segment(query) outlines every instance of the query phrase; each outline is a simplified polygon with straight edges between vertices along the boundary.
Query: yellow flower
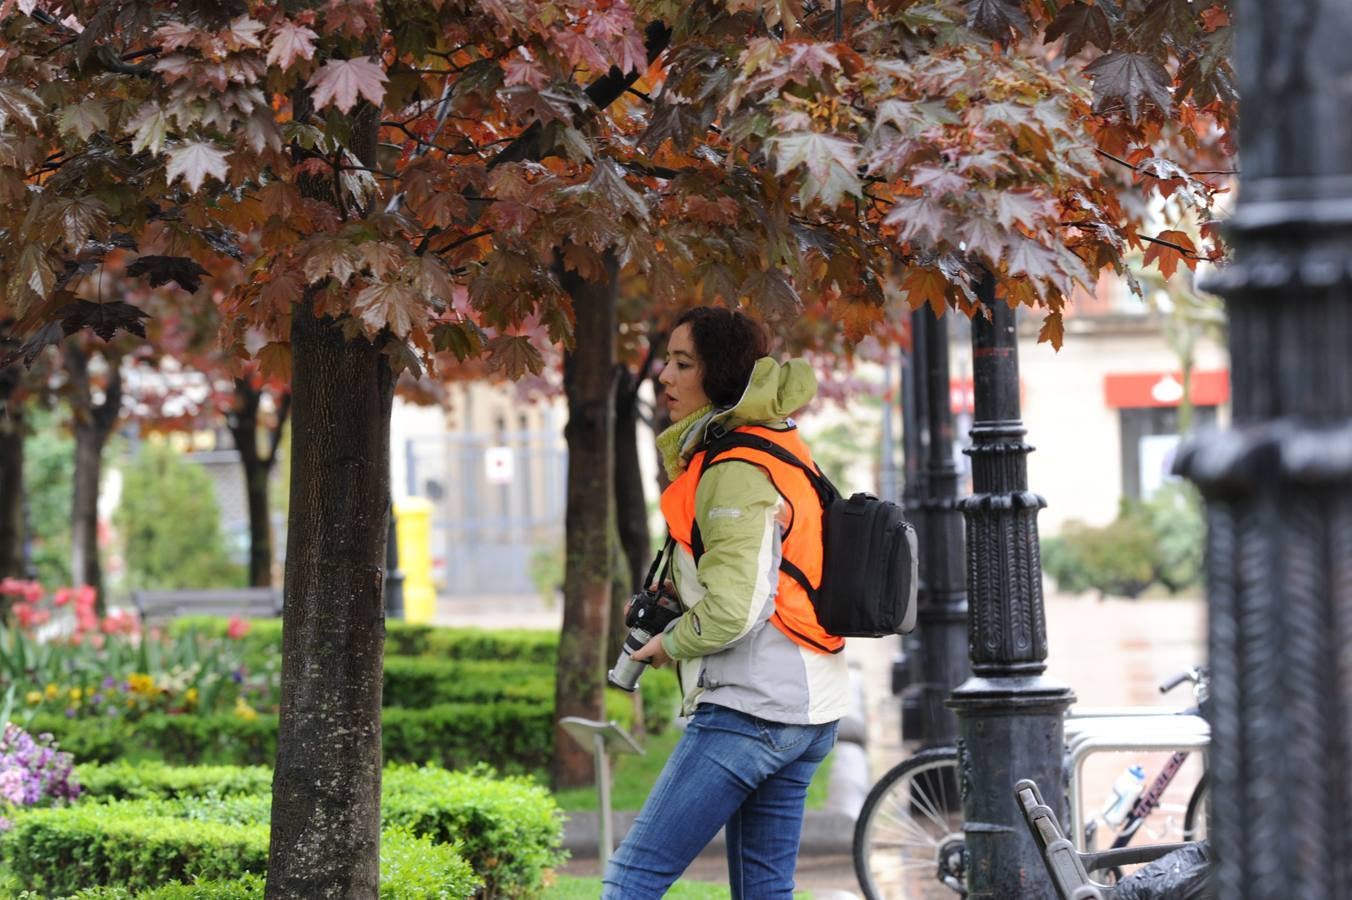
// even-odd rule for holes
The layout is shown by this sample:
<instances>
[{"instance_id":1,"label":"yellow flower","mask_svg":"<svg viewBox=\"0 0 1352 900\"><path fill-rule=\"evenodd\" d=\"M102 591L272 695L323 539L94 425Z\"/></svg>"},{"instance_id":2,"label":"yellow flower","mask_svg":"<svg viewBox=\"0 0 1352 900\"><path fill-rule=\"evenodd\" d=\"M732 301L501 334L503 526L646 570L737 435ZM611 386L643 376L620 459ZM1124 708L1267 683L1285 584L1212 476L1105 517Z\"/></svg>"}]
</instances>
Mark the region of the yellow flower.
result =
<instances>
[{"instance_id":1,"label":"yellow flower","mask_svg":"<svg viewBox=\"0 0 1352 900\"><path fill-rule=\"evenodd\" d=\"M81 699L83 695L81 688L75 687L69 690L68 694L69 698L72 703L78 703Z\"/></svg>"},{"instance_id":2,"label":"yellow flower","mask_svg":"<svg viewBox=\"0 0 1352 900\"><path fill-rule=\"evenodd\" d=\"M44 691L46 699L51 700L57 699L61 691L55 683L49 683L46 687Z\"/></svg>"},{"instance_id":3,"label":"yellow flower","mask_svg":"<svg viewBox=\"0 0 1352 900\"><path fill-rule=\"evenodd\" d=\"M35 705L41 703L43 696L39 691L31 691L27 693L25 698L28 704Z\"/></svg>"},{"instance_id":4,"label":"yellow flower","mask_svg":"<svg viewBox=\"0 0 1352 900\"><path fill-rule=\"evenodd\" d=\"M139 673L132 673L127 677L127 681L129 689L132 693L148 695L154 694L156 690L154 678L150 675Z\"/></svg>"},{"instance_id":5,"label":"yellow flower","mask_svg":"<svg viewBox=\"0 0 1352 900\"><path fill-rule=\"evenodd\" d=\"M189 704L194 704L198 701L199 695L199 690L195 687L189 687L185 693L185 701Z\"/></svg>"},{"instance_id":6,"label":"yellow flower","mask_svg":"<svg viewBox=\"0 0 1352 900\"><path fill-rule=\"evenodd\" d=\"M258 713L242 698L237 698L234 711L235 715L246 721L253 721L257 719Z\"/></svg>"}]
</instances>

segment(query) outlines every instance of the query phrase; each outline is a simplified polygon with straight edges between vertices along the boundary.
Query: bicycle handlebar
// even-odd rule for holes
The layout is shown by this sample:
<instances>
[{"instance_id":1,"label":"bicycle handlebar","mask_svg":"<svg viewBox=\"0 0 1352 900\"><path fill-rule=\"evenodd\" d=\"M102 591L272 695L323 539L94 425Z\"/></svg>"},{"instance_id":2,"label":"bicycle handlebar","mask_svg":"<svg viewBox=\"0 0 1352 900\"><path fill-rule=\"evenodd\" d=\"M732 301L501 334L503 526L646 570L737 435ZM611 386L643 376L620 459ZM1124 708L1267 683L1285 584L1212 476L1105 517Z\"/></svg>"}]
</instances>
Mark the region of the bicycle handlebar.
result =
<instances>
[{"instance_id":1,"label":"bicycle handlebar","mask_svg":"<svg viewBox=\"0 0 1352 900\"><path fill-rule=\"evenodd\" d=\"M1204 666L1194 666L1176 675L1159 685L1160 694L1168 693L1183 683L1188 682L1195 684L1203 684L1206 680L1206 671Z\"/></svg>"}]
</instances>

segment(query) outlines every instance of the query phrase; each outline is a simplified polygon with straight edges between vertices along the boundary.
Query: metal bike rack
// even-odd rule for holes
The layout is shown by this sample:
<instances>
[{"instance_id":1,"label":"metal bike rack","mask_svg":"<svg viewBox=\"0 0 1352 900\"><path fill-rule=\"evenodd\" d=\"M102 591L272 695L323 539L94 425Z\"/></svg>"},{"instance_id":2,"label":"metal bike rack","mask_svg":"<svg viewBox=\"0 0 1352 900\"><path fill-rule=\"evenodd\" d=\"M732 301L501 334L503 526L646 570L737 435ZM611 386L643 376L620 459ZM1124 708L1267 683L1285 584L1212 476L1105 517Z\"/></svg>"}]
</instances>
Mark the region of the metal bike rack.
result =
<instances>
[{"instance_id":1,"label":"metal bike rack","mask_svg":"<svg viewBox=\"0 0 1352 900\"><path fill-rule=\"evenodd\" d=\"M1210 742L1210 727L1203 717L1193 714L1129 711L1108 715L1091 715L1086 712L1068 717L1065 724L1066 746L1065 769L1069 773L1068 802L1070 809L1071 839L1080 850L1084 850L1084 819L1081 780L1084 761L1090 754L1102 752L1145 751L1206 751Z\"/></svg>"}]
</instances>

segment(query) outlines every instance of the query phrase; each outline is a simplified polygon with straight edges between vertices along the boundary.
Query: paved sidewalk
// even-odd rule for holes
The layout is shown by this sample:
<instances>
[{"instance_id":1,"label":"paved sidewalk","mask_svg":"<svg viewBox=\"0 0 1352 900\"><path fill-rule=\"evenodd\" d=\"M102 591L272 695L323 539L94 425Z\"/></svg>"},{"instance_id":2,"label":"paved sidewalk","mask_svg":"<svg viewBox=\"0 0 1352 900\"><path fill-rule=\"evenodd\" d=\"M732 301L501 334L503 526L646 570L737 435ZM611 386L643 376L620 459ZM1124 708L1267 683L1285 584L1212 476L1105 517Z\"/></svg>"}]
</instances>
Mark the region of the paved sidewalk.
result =
<instances>
[{"instance_id":1,"label":"paved sidewalk","mask_svg":"<svg viewBox=\"0 0 1352 900\"><path fill-rule=\"evenodd\" d=\"M1092 596L1047 594L1049 653L1048 674L1073 686L1081 706L1147 705L1186 706L1192 699L1183 693L1161 698L1156 685L1173 673L1205 659L1205 609L1197 599L1115 600L1100 601ZM899 739L899 701L889 693L890 667L900 639L851 640L847 652L859 675L867 721L867 753L838 752L828 810L809 811L797 876L798 889L812 892L814 900L846 900L859 894L849 850L853 818L871 782L913 750ZM550 606L535 597L491 597L439 602L437 624L494 627L559 628L562 604ZM1088 762L1085 772L1087 804L1097 804L1108 792L1115 777L1127 763L1141 762L1152 774L1163 762L1166 754L1106 755ZM691 881L726 882L726 865L721 845L702 853L685 876ZM1185 804L1197 774L1191 761L1164 799L1166 803ZM564 872L594 877L600 872L594 853L579 847ZM1151 841L1171 838L1151 835Z\"/></svg>"}]
</instances>

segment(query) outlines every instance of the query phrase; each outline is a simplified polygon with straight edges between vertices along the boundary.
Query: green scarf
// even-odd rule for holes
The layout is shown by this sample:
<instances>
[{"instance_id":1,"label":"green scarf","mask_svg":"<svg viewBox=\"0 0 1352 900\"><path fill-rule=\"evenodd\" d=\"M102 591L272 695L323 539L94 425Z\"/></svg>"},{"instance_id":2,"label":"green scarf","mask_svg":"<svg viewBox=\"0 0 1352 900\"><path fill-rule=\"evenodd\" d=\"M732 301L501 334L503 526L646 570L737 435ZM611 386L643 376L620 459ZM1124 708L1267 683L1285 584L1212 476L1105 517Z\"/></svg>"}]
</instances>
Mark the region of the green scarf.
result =
<instances>
[{"instance_id":1,"label":"green scarf","mask_svg":"<svg viewBox=\"0 0 1352 900\"><path fill-rule=\"evenodd\" d=\"M657 437L656 442L668 478L674 480L684 471L688 455L686 451L694 448L703 437L703 427L716 407L709 404L683 418L666 429Z\"/></svg>"}]
</instances>

